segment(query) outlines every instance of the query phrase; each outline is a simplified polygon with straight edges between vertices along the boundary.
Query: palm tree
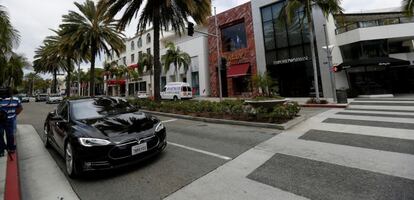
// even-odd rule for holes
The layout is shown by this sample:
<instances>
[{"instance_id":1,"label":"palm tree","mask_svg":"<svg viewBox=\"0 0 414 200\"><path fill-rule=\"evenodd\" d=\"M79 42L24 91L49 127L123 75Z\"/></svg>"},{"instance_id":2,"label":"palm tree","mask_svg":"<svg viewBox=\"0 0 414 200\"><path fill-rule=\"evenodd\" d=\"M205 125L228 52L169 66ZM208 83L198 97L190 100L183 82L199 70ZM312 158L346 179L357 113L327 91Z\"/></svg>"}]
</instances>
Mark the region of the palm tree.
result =
<instances>
[{"instance_id":1,"label":"palm tree","mask_svg":"<svg viewBox=\"0 0 414 200\"><path fill-rule=\"evenodd\" d=\"M138 62L138 75L141 76L146 72L149 72L150 76L150 82L151 86L153 85L152 80L153 71L154 67L153 61L153 56L149 53L143 53L139 59ZM155 95L152 93L151 87L150 89L150 94L151 96Z\"/></svg>"},{"instance_id":2,"label":"palm tree","mask_svg":"<svg viewBox=\"0 0 414 200\"><path fill-rule=\"evenodd\" d=\"M24 74L23 72L23 68L29 65L29 64L26 58L22 55L16 54L17 53L12 53L12 55L7 63L5 67L5 74L7 74L7 78L8 80L6 82L8 87L14 87L20 85L22 82Z\"/></svg>"},{"instance_id":3,"label":"palm tree","mask_svg":"<svg viewBox=\"0 0 414 200\"><path fill-rule=\"evenodd\" d=\"M172 29L176 33L181 34L184 30L190 16L197 24L202 24L207 22L207 17L211 15L211 0L157 0L159 1L151 0L146 1L138 0L101 0L108 8L108 18L113 19L117 13L124 11L119 21L118 27L120 30L124 30L126 26L130 24L131 20L139 16L139 20L137 30L141 30L141 32L145 30L150 23L153 26L154 38L153 48L154 52L154 88L155 100L160 100L160 78L161 74L160 51L160 45L159 41L162 30Z\"/></svg>"},{"instance_id":4,"label":"palm tree","mask_svg":"<svg viewBox=\"0 0 414 200\"><path fill-rule=\"evenodd\" d=\"M291 24L293 20L302 17L297 13L304 12L303 18L307 17L308 29L310 36L310 41L312 60L314 75L315 89L317 101L320 101L319 91L318 76L316 59L314 37L313 24L312 11L312 7L315 5L319 7L323 13L326 19L332 14L338 14L343 12L343 8L340 5L342 0L287 0L285 4L282 9L281 15L279 16L280 20L286 20L289 25ZM299 19L299 21L303 22L303 19Z\"/></svg>"},{"instance_id":5,"label":"palm tree","mask_svg":"<svg viewBox=\"0 0 414 200\"><path fill-rule=\"evenodd\" d=\"M24 78L25 78L28 83L28 92L29 96L32 96L35 89L34 85L35 81L41 79L41 77L35 73L31 72L31 73L26 74Z\"/></svg>"},{"instance_id":6,"label":"palm tree","mask_svg":"<svg viewBox=\"0 0 414 200\"><path fill-rule=\"evenodd\" d=\"M93 0L87 0L82 4L75 2L75 6L79 9L79 12L71 11L67 14L63 16L63 22L60 26L61 30L61 35L64 39L64 42L72 46L72 51L78 51L84 58L88 55L90 56L89 60L91 64L90 71L90 95L95 96L95 78L93 77L95 74L95 62L96 56L100 56L102 50L109 56L113 51L118 55L125 48L122 37L124 35L116 29L116 21L112 18L107 18L107 10L102 3L95 4Z\"/></svg>"},{"instance_id":7,"label":"palm tree","mask_svg":"<svg viewBox=\"0 0 414 200\"><path fill-rule=\"evenodd\" d=\"M410 17L412 17L414 14L414 0L403 0L402 3L403 11L407 13L405 14Z\"/></svg>"},{"instance_id":8,"label":"palm tree","mask_svg":"<svg viewBox=\"0 0 414 200\"><path fill-rule=\"evenodd\" d=\"M175 69L174 69L176 80L177 82L179 79L178 72L182 66L184 68L185 74L188 70L188 68L191 63L191 57L186 52L182 52L179 48L175 46L175 44L171 42L167 42L166 46L167 50L166 54L162 56L162 62L164 66L164 70L166 73L169 69L171 64L174 64Z\"/></svg>"},{"instance_id":9,"label":"palm tree","mask_svg":"<svg viewBox=\"0 0 414 200\"><path fill-rule=\"evenodd\" d=\"M0 66L6 66L8 62L12 55L12 51L15 46L19 44L20 38L19 32L12 26L9 16L4 6L0 5ZM6 75L6 68L4 67L0 67L0 86L4 85L7 80Z\"/></svg>"}]
</instances>

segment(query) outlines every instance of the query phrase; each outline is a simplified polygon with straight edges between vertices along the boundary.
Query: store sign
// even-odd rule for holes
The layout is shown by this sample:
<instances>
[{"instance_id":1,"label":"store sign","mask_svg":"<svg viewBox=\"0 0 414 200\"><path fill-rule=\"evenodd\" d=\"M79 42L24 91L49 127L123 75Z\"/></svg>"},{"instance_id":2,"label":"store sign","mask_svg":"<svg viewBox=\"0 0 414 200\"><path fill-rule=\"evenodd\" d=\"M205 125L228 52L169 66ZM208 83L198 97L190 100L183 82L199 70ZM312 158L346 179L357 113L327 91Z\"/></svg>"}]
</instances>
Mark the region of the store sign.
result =
<instances>
[{"instance_id":1,"label":"store sign","mask_svg":"<svg viewBox=\"0 0 414 200\"><path fill-rule=\"evenodd\" d=\"M245 52L236 52L238 53L234 53L227 55L223 56L227 61L228 64L238 64L242 58L243 59L245 56Z\"/></svg>"},{"instance_id":2,"label":"store sign","mask_svg":"<svg viewBox=\"0 0 414 200\"><path fill-rule=\"evenodd\" d=\"M309 60L309 57L307 56L303 57L299 57L286 59L282 60L278 60L273 62L274 65L286 64L291 63L300 62Z\"/></svg>"}]
</instances>

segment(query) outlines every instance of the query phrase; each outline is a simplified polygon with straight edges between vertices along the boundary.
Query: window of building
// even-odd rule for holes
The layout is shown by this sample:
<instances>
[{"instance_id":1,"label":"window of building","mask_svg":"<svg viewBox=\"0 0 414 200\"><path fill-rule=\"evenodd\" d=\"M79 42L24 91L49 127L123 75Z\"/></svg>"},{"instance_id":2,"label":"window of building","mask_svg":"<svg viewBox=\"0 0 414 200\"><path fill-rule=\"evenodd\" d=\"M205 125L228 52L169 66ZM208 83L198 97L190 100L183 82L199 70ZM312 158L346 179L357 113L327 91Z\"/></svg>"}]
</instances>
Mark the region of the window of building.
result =
<instances>
[{"instance_id":1,"label":"window of building","mask_svg":"<svg viewBox=\"0 0 414 200\"><path fill-rule=\"evenodd\" d=\"M123 57L122 59L123 65L126 65L127 61L126 63L126 57Z\"/></svg>"},{"instance_id":2,"label":"window of building","mask_svg":"<svg viewBox=\"0 0 414 200\"><path fill-rule=\"evenodd\" d=\"M151 54L151 48L147 48L147 54Z\"/></svg>"},{"instance_id":3,"label":"window of building","mask_svg":"<svg viewBox=\"0 0 414 200\"><path fill-rule=\"evenodd\" d=\"M247 40L245 28L245 24L246 23L243 22L236 24L222 29L222 43L223 51L227 52L229 51L233 51L247 47Z\"/></svg>"},{"instance_id":4,"label":"window of building","mask_svg":"<svg viewBox=\"0 0 414 200\"><path fill-rule=\"evenodd\" d=\"M151 36L149 32L146 37L146 42L147 44L151 43Z\"/></svg>"},{"instance_id":5,"label":"window of building","mask_svg":"<svg viewBox=\"0 0 414 200\"><path fill-rule=\"evenodd\" d=\"M133 41L131 41L131 50L134 50L135 48L135 42Z\"/></svg>"},{"instance_id":6,"label":"window of building","mask_svg":"<svg viewBox=\"0 0 414 200\"><path fill-rule=\"evenodd\" d=\"M141 51L139 51L138 54L138 60L141 60L143 52Z\"/></svg>"},{"instance_id":7,"label":"window of building","mask_svg":"<svg viewBox=\"0 0 414 200\"><path fill-rule=\"evenodd\" d=\"M138 40L138 44L137 44L140 49L142 46L142 40L141 36Z\"/></svg>"},{"instance_id":8,"label":"window of building","mask_svg":"<svg viewBox=\"0 0 414 200\"><path fill-rule=\"evenodd\" d=\"M131 54L131 63L134 63L135 61L135 54Z\"/></svg>"}]
</instances>

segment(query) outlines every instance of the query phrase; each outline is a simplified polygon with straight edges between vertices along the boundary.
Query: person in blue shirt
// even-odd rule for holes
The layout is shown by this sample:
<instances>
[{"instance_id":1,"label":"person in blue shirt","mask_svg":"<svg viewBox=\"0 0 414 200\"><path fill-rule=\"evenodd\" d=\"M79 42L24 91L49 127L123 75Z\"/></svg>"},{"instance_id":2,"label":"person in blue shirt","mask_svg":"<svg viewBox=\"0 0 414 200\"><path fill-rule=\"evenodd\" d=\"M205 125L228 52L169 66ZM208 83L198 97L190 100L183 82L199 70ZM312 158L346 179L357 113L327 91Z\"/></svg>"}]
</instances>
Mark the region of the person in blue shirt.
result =
<instances>
[{"instance_id":1,"label":"person in blue shirt","mask_svg":"<svg viewBox=\"0 0 414 200\"><path fill-rule=\"evenodd\" d=\"M16 122L16 118L18 114L20 114L23 109L23 108L20 101L17 97L13 97L13 90L10 88L8 88L7 93L5 98L0 98L0 110L1 110L7 113L7 118L4 122L0 122L0 157L4 157L4 151L6 150L10 153L14 153L16 149L15 140ZM6 133L6 135L7 145L4 140L4 133Z\"/></svg>"}]
</instances>

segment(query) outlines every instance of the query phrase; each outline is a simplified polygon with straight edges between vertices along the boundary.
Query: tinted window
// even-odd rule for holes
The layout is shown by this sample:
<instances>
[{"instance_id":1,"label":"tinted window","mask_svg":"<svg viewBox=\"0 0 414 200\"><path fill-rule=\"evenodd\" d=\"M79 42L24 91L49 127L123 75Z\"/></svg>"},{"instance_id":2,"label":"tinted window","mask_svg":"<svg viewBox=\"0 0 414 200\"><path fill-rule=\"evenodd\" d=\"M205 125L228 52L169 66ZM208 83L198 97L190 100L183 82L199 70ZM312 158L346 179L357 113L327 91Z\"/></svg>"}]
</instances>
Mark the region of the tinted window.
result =
<instances>
[{"instance_id":1,"label":"tinted window","mask_svg":"<svg viewBox=\"0 0 414 200\"><path fill-rule=\"evenodd\" d=\"M137 111L135 110L137 109L130 104L124 99L118 98L100 98L92 100L82 101L73 103L72 109L73 117L78 120L84 119L99 118L104 117L108 115L114 115L124 113Z\"/></svg>"},{"instance_id":2,"label":"tinted window","mask_svg":"<svg viewBox=\"0 0 414 200\"><path fill-rule=\"evenodd\" d=\"M182 87L182 91L185 92L187 91L187 87Z\"/></svg>"},{"instance_id":3,"label":"tinted window","mask_svg":"<svg viewBox=\"0 0 414 200\"><path fill-rule=\"evenodd\" d=\"M68 119L68 107L66 103L64 103L60 108L58 111L58 115L64 119Z\"/></svg>"},{"instance_id":4,"label":"tinted window","mask_svg":"<svg viewBox=\"0 0 414 200\"><path fill-rule=\"evenodd\" d=\"M238 49L246 48L247 46L246 35L245 28L245 24L243 21L242 23L236 24L222 29L222 37L223 51L234 51Z\"/></svg>"}]
</instances>

